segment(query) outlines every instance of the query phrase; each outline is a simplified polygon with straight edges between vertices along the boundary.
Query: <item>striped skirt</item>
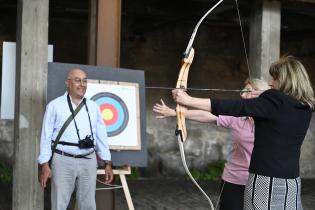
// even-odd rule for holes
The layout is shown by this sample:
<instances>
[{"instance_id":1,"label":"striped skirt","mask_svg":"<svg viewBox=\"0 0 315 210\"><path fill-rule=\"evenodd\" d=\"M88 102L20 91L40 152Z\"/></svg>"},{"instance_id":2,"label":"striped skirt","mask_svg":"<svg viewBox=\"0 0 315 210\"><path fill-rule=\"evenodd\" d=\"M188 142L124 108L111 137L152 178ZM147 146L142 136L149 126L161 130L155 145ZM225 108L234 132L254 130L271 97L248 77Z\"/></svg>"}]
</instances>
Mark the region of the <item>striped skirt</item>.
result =
<instances>
[{"instance_id":1,"label":"striped skirt","mask_svg":"<svg viewBox=\"0 0 315 210\"><path fill-rule=\"evenodd\" d=\"M247 210L303 210L301 200L301 181L300 177L293 179L274 178L250 173L249 175L248 182L245 188L244 203L244 209Z\"/></svg>"}]
</instances>

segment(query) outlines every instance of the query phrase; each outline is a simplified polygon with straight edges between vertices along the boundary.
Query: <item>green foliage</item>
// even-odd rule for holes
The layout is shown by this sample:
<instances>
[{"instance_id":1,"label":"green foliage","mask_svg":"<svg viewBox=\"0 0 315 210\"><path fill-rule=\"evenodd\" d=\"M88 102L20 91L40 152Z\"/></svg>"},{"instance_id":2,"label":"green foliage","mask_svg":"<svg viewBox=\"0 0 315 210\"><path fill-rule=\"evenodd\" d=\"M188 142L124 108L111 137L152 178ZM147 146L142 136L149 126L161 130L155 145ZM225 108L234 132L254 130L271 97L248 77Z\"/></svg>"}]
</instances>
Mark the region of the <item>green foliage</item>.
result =
<instances>
[{"instance_id":1,"label":"green foliage","mask_svg":"<svg viewBox=\"0 0 315 210\"><path fill-rule=\"evenodd\" d=\"M141 176L139 169L136 167L132 167L131 169L131 173L128 177L127 175L128 179L132 180L136 180L140 178Z\"/></svg>"},{"instance_id":2,"label":"green foliage","mask_svg":"<svg viewBox=\"0 0 315 210\"><path fill-rule=\"evenodd\" d=\"M223 172L225 161L219 161L217 162L211 163L207 165L207 166L204 170L192 169L191 172L192 176L197 180L219 180L221 177Z\"/></svg>"},{"instance_id":3,"label":"green foliage","mask_svg":"<svg viewBox=\"0 0 315 210\"><path fill-rule=\"evenodd\" d=\"M12 181L13 173L12 167L9 166L1 161L0 162L0 182L3 183L10 183Z\"/></svg>"}]
</instances>

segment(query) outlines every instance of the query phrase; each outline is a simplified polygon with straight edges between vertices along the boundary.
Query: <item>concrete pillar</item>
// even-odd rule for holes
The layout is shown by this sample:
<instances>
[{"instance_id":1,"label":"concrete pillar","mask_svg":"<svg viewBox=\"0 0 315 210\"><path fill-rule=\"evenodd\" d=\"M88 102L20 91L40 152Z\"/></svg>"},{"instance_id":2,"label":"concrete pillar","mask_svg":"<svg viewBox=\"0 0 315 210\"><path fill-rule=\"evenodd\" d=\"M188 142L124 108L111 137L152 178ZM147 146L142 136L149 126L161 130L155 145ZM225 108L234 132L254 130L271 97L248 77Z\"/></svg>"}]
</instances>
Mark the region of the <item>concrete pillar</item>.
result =
<instances>
[{"instance_id":1,"label":"concrete pillar","mask_svg":"<svg viewBox=\"0 0 315 210\"><path fill-rule=\"evenodd\" d=\"M251 77L255 77L262 78L268 81L269 79L269 68L270 64L278 59L280 54L280 41L281 19L281 6L279 0L254 0L252 9L253 8L250 20L250 36L249 57L250 61Z\"/></svg>"},{"instance_id":2,"label":"concrete pillar","mask_svg":"<svg viewBox=\"0 0 315 210\"><path fill-rule=\"evenodd\" d=\"M15 110L14 131L14 156L13 179L13 199L12 210L32 210L43 209L44 205L43 191L39 185L37 177L38 173L36 160L39 152L40 134L41 124L46 102L47 77L48 37L48 24L49 0L18 0L17 11L17 21L16 76Z\"/></svg>"}]
</instances>

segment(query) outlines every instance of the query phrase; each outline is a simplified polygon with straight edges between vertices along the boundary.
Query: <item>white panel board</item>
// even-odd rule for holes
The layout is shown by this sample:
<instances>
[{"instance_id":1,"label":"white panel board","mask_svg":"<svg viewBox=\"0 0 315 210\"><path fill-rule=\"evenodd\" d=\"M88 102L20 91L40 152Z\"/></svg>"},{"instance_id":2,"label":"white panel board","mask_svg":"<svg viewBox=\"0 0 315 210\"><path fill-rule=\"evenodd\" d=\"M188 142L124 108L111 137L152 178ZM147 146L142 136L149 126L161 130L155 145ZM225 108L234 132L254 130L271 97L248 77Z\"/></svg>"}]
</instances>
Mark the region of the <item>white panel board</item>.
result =
<instances>
[{"instance_id":1,"label":"white panel board","mask_svg":"<svg viewBox=\"0 0 315 210\"><path fill-rule=\"evenodd\" d=\"M15 86L16 64L16 43L14 42L3 42L2 65L2 74L1 101L1 116L0 114L1 119L14 119L14 115L15 93ZM53 60L53 46L49 44L48 49L48 62L52 62Z\"/></svg>"}]
</instances>

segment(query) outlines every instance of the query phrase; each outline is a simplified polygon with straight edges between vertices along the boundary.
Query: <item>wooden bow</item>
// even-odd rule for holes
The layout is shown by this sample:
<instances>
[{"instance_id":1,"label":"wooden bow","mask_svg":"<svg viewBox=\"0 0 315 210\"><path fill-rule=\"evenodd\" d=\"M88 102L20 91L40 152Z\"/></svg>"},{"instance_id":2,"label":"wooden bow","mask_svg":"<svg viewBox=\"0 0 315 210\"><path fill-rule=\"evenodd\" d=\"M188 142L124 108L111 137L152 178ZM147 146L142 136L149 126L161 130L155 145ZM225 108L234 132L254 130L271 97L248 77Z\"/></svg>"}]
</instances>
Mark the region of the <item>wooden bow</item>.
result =
<instances>
[{"instance_id":1,"label":"wooden bow","mask_svg":"<svg viewBox=\"0 0 315 210\"><path fill-rule=\"evenodd\" d=\"M184 53L184 57L182 61L182 65L179 74L178 79L176 84L176 88L187 89L187 85L189 69L192 63L194 56L194 50L192 47L193 43L199 27L202 22L219 4L223 2L223 0L219 0L216 4L207 11L198 22L195 27L189 41L185 51ZM187 138L187 133L185 120L185 116L186 108L178 104L177 104L176 108L177 124L175 132L176 136L180 136L182 142L185 142Z\"/></svg>"},{"instance_id":2,"label":"wooden bow","mask_svg":"<svg viewBox=\"0 0 315 210\"><path fill-rule=\"evenodd\" d=\"M187 133L185 121L185 113L187 109L186 107L182 106L179 104L177 104L176 108L177 124L176 128L175 133L178 138L178 143L181 157L182 163L187 174L190 178L191 180L197 187L206 198L208 200L210 207L211 210L215 210L212 202L210 198L200 186L193 177L188 168L185 158L185 152L183 143L184 143L187 138ZM192 63L194 56L194 49L190 48L189 52L184 56L176 85L176 88L185 89L187 88L188 75L190 67Z\"/></svg>"},{"instance_id":3,"label":"wooden bow","mask_svg":"<svg viewBox=\"0 0 315 210\"><path fill-rule=\"evenodd\" d=\"M184 147L183 143L187 140L187 133L185 119L185 113L187 108L178 104L177 104L176 108L177 124L176 128L175 133L178 138L178 143L180 151L182 162L185 170L188 175L192 181L207 199L209 203L211 210L217 209L220 198L224 185L224 183L222 187L220 195L215 207L214 206L210 198L199 185L193 177L190 172L186 163ZM194 50L192 47L196 33L201 23L210 12L216 8L219 4L223 2L223 0L219 0L214 6L207 11L199 21L195 27L188 44L185 51L184 56L176 85L176 89L187 89L188 73L194 57ZM242 27L238 4L237 0L235 0L236 4L241 31L244 49L247 62L248 72L249 70L249 76L251 75L249 65L247 53Z\"/></svg>"},{"instance_id":4,"label":"wooden bow","mask_svg":"<svg viewBox=\"0 0 315 210\"><path fill-rule=\"evenodd\" d=\"M185 119L185 113L187 108L177 104L176 108L177 124L176 128L175 133L178 138L178 143L180 151L182 162L185 170L188 175L192 181L207 199L209 203L211 210L215 210L213 204L210 198L199 185L193 177L188 168L185 158L185 153L183 144L187 138L187 133ZM188 44L185 51L184 56L176 85L176 88L187 89L188 73L194 57L194 50L192 47L196 33L201 23L210 12L220 4L224 0L220 0L211 8L207 11L199 21L195 27Z\"/></svg>"},{"instance_id":5,"label":"wooden bow","mask_svg":"<svg viewBox=\"0 0 315 210\"><path fill-rule=\"evenodd\" d=\"M181 67L176 85L176 88L186 89L187 87L188 75L190 67L193 61L194 55L194 50L195 49L191 48L188 54L183 58ZM181 139L182 142L185 142L187 138L187 133L185 119L185 113L187 109L187 108L179 104L177 104L176 108L177 124L175 132L176 136L179 135Z\"/></svg>"}]
</instances>

